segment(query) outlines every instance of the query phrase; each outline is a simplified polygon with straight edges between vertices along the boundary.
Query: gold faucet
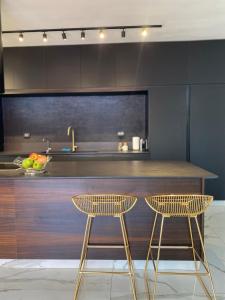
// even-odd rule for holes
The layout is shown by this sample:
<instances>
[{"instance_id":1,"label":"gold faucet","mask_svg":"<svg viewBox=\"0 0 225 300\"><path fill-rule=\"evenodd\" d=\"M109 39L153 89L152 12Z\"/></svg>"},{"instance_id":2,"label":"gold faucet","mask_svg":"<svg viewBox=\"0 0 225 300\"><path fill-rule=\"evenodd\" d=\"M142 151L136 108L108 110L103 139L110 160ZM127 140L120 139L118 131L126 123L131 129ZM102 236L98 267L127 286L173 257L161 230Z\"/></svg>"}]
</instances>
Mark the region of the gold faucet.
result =
<instances>
[{"instance_id":1,"label":"gold faucet","mask_svg":"<svg viewBox=\"0 0 225 300\"><path fill-rule=\"evenodd\" d=\"M71 148L72 152L76 152L76 151L78 147L78 146L75 145L74 129L72 126L71 126L69 126L67 130L67 135L70 136L70 131L72 134L72 150Z\"/></svg>"}]
</instances>

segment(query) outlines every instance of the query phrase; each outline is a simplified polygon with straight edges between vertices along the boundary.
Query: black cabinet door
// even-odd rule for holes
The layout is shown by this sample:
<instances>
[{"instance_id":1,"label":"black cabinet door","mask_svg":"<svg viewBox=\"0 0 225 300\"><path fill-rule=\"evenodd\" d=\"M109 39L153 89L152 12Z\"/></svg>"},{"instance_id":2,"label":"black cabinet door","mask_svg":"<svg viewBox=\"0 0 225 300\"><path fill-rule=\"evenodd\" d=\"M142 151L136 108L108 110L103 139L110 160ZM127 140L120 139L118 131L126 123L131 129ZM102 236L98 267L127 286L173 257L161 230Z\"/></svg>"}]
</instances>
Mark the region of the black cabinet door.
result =
<instances>
[{"instance_id":1,"label":"black cabinet door","mask_svg":"<svg viewBox=\"0 0 225 300\"><path fill-rule=\"evenodd\" d=\"M117 81L117 86L147 86L161 84L182 84L187 82L187 56L188 43L140 43L134 44L129 44L117 45L116 51Z\"/></svg>"},{"instance_id":2,"label":"black cabinet door","mask_svg":"<svg viewBox=\"0 0 225 300\"><path fill-rule=\"evenodd\" d=\"M225 53L225 40L221 41L211 41L193 42L189 44L189 56L188 71L189 83L225 83L225 61L224 57Z\"/></svg>"},{"instance_id":3,"label":"black cabinet door","mask_svg":"<svg viewBox=\"0 0 225 300\"><path fill-rule=\"evenodd\" d=\"M10 64L12 66L10 69L11 76L13 77L13 89L19 89L17 90L28 89L42 89L46 88L46 74L45 69L44 48L42 47L23 47L19 48L13 48L14 56L10 50L10 59L12 60ZM6 82L6 84L10 81ZM9 56L8 59L9 62ZM11 86L11 81L10 84Z\"/></svg>"},{"instance_id":4,"label":"black cabinet door","mask_svg":"<svg viewBox=\"0 0 225 300\"><path fill-rule=\"evenodd\" d=\"M129 43L131 44L123 44L119 45L115 48L116 52L116 70L117 86L120 87L133 86L137 86L138 84L138 71L139 67L142 67L138 64L141 54L141 44L135 44Z\"/></svg>"},{"instance_id":5,"label":"black cabinet door","mask_svg":"<svg viewBox=\"0 0 225 300\"><path fill-rule=\"evenodd\" d=\"M190 133L191 141L190 146L191 144L191 161L196 164L204 168L217 174L219 177L218 179L206 181L206 193L212 194L218 199L225 199L225 124L225 85L200 85L198 86L192 86L191 91L191 129Z\"/></svg>"},{"instance_id":6,"label":"black cabinet door","mask_svg":"<svg viewBox=\"0 0 225 300\"><path fill-rule=\"evenodd\" d=\"M100 44L100 45L81 46L81 85L83 88L104 87L116 87L115 68L115 50L113 45Z\"/></svg>"},{"instance_id":7,"label":"black cabinet door","mask_svg":"<svg viewBox=\"0 0 225 300\"><path fill-rule=\"evenodd\" d=\"M15 52L14 48L5 48L4 51L4 58L3 62L4 74L4 82L5 88L6 90L13 89L14 89L15 81L15 72L14 67L16 59L15 54Z\"/></svg>"},{"instance_id":8,"label":"black cabinet door","mask_svg":"<svg viewBox=\"0 0 225 300\"><path fill-rule=\"evenodd\" d=\"M46 59L47 81L47 87L51 89L63 89L68 88L75 89L80 88L80 47L68 46L60 46L56 47L46 47Z\"/></svg>"},{"instance_id":9,"label":"black cabinet door","mask_svg":"<svg viewBox=\"0 0 225 300\"><path fill-rule=\"evenodd\" d=\"M149 97L150 124L149 128L150 134L150 139L149 143L151 156L152 159L185 160L186 158L186 141L187 119L187 101L186 97L187 87L183 86L165 86L163 87L154 87L149 90Z\"/></svg>"}]
</instances>

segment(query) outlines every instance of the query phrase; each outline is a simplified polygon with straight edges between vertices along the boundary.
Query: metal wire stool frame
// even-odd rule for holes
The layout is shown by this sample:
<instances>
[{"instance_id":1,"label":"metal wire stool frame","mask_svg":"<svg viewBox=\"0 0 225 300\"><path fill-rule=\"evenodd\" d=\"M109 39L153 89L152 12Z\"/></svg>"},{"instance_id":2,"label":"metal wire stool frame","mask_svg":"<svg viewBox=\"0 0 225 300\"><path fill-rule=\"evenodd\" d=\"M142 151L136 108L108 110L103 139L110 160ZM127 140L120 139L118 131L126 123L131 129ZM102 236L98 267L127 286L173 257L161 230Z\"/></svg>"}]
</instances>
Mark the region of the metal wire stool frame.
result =
<instances>
[{"instance_id":1,"label":"metal wire stool frame","mask_svg":"<svg viewBox=\"0 0 225 300\"><path fill-rule=\"evenodd\" d=\"M148 205L156 212L149 244L145 267L145 279L149 295L150 295L149 290L147 270L150 254L152 259L154 270L154 284L152 298L155 299L157 286L158 276L162 274L167 275L192 275L196 276L209 299L216 299L214 286L206 255L203 239L198 221L197 216L203 213L211 203L213 200L213 196L201 195L159 195L155 196L150 196L145 198ZM195 271L191 272L179 272L159 271L159 267L160 253L161 249L183 249L192 250L193 259L195 267ZM165 220L171 217L187 217L189 232L191 242L191 246L170 246L162 245L162 237ZM194 219L199 237L203 255L203 260L196 250L194 241L191 220ZM156 226L158 215L161 215L161 221L159 239L158 246L153 246L152 244ZM212 295L211 295L202 278L202 276L208 276L210 280ZM156 261L153 256L152 249L158 249ZM196 256L206 271L204 272L200 272L200 265L196 259Z\"/></svg>"},{"instance_id":2,"label":"metal wire stool frame","mask_svg":"<svg viewBox=\"0 0 225 300\"><path fill-rule=\"evenodd\" d=\"M135 278L133 264L129 247L128 237L123 215L127 212L132 209L136 202L138 198L132 196L122 195L107 194L91 195L87 195L83 194L72 197L72 201L77 209L84 213L88 215L86 225L83 243L78 271L78 276L76 282L74 296L74 300L78 299L78 295L81 282L83 274L94 274L92 275L106 274L125 275L130 277L133 299L137 300L136 291ZM88 249L91 248L110 248L117 249L124 248L128 265L128 272L108 271L85 271L85 265L87 258ZM123 241L123 245L93 245L89 244L91 228L94 218L99 216L110 216L119 218L122 233Z\"/></svg>"}]
</instances>

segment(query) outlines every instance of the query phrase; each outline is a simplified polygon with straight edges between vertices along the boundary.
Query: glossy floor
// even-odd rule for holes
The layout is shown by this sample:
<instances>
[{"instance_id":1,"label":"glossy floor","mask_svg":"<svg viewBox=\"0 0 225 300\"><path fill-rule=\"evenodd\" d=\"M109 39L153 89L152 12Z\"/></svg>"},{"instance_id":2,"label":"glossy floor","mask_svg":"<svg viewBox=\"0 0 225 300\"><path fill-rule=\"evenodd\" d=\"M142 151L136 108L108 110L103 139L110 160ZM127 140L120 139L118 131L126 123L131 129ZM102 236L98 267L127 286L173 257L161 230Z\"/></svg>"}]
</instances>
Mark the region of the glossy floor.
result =
<instances>
[{"instance_id":1,"label":"glossy floor","mask_svg":"<svg viewBox=\"0 0 225 300\"><path fill-rule=\"evenodd\" d=\"M71 261L58 261L2 260L0 270L0 300L7 300L68 300L73 299L73 289L74 285L75 271L73 267L77 262ZM206 240L207 252L214 280L217 297L218 300L225 299L225 202L219 202L212 206L208 211L206 215ZM112 276L95 277L87 275L85 283L82 287L79 299L104 300L125 300L132 299L130 292L129 283L128 279L124 277ZM180 277L174 276L173 277L161 276L159 280L157 299L193 299L207 299L194 278L187 276ZM143 262L135 262L136 271L138 299L148 299L143 278ZM126 263L119 261L102 261L100 262L92 262L90 266L92 268L97 264L102 269L112 270L114 268L126 268ZM176 267L183 268L186 263L176 263ZM165 262L162 267L171 264L172 262ZM189 267L188 262L185 267Z\"/></svg>"}]
</instances>

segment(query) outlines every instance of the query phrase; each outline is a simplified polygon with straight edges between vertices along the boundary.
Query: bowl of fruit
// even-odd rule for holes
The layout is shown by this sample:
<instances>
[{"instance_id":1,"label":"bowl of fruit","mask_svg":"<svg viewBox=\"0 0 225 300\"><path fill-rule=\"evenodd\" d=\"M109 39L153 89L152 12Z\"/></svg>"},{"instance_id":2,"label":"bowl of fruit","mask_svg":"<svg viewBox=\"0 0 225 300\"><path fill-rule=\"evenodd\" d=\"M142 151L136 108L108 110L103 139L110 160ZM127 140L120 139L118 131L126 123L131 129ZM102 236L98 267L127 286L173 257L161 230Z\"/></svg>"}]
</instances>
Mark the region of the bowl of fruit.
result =
<instances>
[{"instance_id":1,"label":"bowl of fruit","mask_svg":"<svg viewBox=\"0 0 225 300\"><path fill-rule=\"evenodd\" d=\"M44 174L46 171L46 167L48 163L51 159L51 157L49 156L44 155L36 153L31 153L29 156L29 157L23 159L19 158L17 160L17 164L20 164L21 168L25 171L25 175L35 175Z\"/></svg>"}]
</instances>

